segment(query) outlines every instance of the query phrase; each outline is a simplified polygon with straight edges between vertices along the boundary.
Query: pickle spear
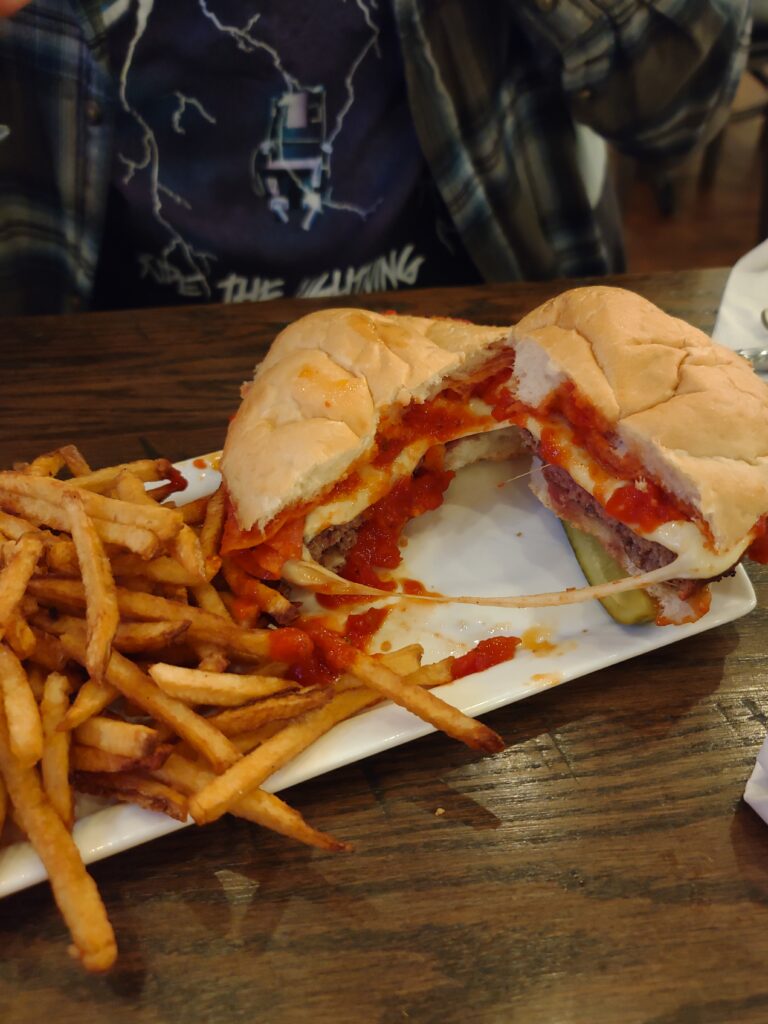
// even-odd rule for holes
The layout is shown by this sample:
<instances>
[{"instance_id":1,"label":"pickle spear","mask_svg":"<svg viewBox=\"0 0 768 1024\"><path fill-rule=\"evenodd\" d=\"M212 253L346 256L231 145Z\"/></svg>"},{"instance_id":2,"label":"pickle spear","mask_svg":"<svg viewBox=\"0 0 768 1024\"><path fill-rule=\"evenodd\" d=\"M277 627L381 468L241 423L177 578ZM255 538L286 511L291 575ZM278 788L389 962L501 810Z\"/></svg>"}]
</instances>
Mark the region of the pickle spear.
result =
<instances>
[{"instance_id":1,"label":"pickle spear","mask_svg":"<svg viewBox=\"0 0 768 1024\"><path fill-rule=\"evenodd\" d=\"M595 585L625 577L626 573L622 568L607 552L595 537L580 530L571 524L561 520L563 527L579 564L589 584ZM649 622L655 619L656 610L653 602L644 590L639 589L622 593L602 599L601 602L608 614L617 622L624 625L635 625Z\"/></svg>"}]
</instances>

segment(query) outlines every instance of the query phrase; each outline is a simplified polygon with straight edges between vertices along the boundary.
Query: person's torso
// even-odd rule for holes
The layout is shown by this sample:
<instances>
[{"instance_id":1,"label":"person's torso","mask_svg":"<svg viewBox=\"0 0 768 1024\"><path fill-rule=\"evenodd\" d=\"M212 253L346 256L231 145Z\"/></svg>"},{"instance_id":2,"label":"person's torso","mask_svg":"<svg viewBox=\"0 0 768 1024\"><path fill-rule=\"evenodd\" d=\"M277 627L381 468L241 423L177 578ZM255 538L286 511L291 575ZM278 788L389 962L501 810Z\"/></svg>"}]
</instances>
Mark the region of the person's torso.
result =
<instances>
[{"instance_id":1,"label":"person's torso","mask_svg":"<svg viewBox=\"0 0 768 1024\"><path fill-rule=\"evenodd\" d=\"M111 62L119 91L113 175L95 305L155 305L187 300L232 302L290 296L342 295L419 285L472 283L479 280L429 177L411 121L396 30L389 4L329 0L320 4L261 2L257 12L237 0L202 0L186 5L123 1L105 8Z\"/></svg>"}]
</instances>

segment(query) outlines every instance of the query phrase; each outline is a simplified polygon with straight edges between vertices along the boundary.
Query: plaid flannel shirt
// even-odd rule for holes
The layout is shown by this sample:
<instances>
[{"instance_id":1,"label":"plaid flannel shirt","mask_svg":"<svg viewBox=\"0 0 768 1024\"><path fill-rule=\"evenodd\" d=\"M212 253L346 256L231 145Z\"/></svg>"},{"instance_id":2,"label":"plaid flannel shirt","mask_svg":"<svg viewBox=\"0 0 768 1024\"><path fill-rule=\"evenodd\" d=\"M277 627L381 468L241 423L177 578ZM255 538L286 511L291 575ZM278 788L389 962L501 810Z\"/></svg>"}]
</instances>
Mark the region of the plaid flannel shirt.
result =
<instances>
[{"instance_id":1,"label":"plaid flannel shirt","mask_svg":"<svg viewBox=\"0 0 768 1024\"><path fill-rule=\"evenodd\" d=\"M624 152L643 160L670 161L686 156L725 114L738 82L749 33L748 0L398 0L393 0L400 35L412 114L429 168L470 254L486 280L500 280L597 274L619 269L606 218L606 161L595 143L599 135ZM0 312L63 312L88 305L97 264L111 162L112 122L118 99L105 48L105 3L64 0L35 0L15 16L0 22Z\"/></svg>"}]
</instances>

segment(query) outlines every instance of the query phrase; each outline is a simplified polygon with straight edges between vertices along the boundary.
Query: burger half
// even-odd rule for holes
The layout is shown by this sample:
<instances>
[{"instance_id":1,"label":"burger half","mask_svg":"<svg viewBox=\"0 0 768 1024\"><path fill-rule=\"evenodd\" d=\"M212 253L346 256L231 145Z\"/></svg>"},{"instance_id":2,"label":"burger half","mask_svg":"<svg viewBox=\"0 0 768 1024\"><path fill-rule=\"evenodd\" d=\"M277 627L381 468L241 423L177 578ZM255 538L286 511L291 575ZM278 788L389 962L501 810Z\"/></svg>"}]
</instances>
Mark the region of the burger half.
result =
<instances>
[{"instance_id":1,"label":"burger half","mask_svg":"<svg viewBox=\"0 0 768 1024\"><path fill-rule=\"evenodd\" d=\"M221 467L231 504L221 551L259 580L287 579L320 589L358 593L390 591L396 585L384 574L400 562L399 537L409 520L439 506L454 473L471 461L508 458L527 450L533 456L532 489L541 502L569 525L596 539L629 579L561 594L475 601L516 606L566 603L644 586L659 624L693 621L708 611L711 581L731 572L745 554L768 561L768 388L739 356L630 291L607 287L571 289L531 312L513 328L480 326L450 319L395 316L350 309L325 310L305 316L282 331L243 392L243 402L228 431Z\"/></svg>"}]
</instances>

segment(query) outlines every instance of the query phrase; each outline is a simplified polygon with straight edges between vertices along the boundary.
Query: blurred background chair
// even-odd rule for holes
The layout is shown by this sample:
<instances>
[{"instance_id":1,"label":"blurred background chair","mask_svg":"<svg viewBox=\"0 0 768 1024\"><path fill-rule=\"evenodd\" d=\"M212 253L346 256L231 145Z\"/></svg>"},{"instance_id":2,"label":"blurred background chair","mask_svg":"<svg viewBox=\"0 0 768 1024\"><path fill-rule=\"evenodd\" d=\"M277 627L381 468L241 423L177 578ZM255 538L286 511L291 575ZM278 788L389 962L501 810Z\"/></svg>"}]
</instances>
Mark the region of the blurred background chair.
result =
<instances>
[{"instance_id":1,"label":"blurred background chair","mask_svg":"<svg viewBox=\"0 0 768 1024\"><path fill-rule=\"evenodd\" d=\"M733 124L754 118L761 118L759 145L761 157L759 169L759 179L760 201L758 223L758 242L768 237L768 0L753 0L753 31L745 74L759 87L760 93L757 98L744 107L733 111L725 125L707 146L703 156L700 174L700 186L705 189L712 187L715 180L722 150L727 138L728 127Z\"/></svg>"},{"instance_id":2,"label":"blurred background chair","mask_svg":"<svg viewBox=\"0 0 768 1024\"><path fill-rule=\"evenodd\" d=\"M641 272L692 267L728 266L768 236L768 0L753 0L754 28L748 60L730 115L708 146L671 172L612 152L612 166L623 218L629 271Z\"/></svg>"}]
</instances>

